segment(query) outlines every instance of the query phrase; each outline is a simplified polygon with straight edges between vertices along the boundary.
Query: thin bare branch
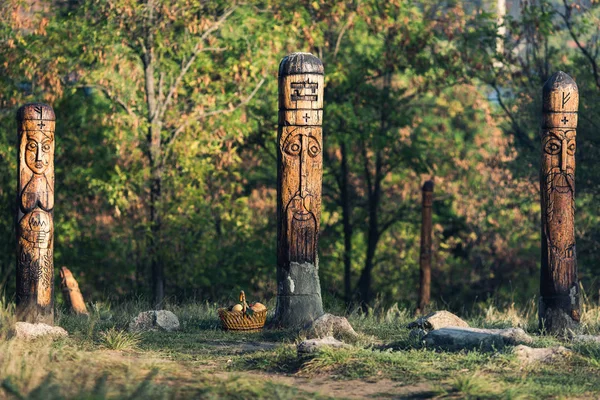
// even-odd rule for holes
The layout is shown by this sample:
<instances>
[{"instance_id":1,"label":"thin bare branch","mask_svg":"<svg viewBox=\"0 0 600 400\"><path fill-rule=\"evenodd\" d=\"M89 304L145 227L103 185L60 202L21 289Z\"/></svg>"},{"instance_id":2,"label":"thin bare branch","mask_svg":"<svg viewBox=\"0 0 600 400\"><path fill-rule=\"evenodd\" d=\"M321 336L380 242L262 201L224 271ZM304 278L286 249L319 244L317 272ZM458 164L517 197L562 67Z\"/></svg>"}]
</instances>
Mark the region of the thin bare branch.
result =
<instances>
[{"instance_id":1,"label":"thin bare branch","mask_svg":"<svg viewBox=\"0 0 600 400\"><path fill-rule=\"evenodd\" d=\"M573 27L571 23L571 8L567 1L568 0L562 0L565 7L565 14L559 13L565 22L565 23L572 38L581 52L584 56L589 62L591 66L596 86L600 89L600 73L597 61L587 48L582 45L574 31Z\"/></svg>"},{"instance_id":2,"label":"thin bare branch","mask_svg":"<svg viewBox=\"0 0 600 400\"><path fill-rule=\"evenodd\" d=\"M225 12L216 22L201 35L197 42L191 55L187 61L183 62L180 72L171 85L165 100L158 108L158 115L161 120L171 102L175 93L186 74L200 53L208 51L224 51L224 48L202 47L202 43L207 39L209 35L221 27L221 26L231 14L236 10L235 6Z\"/></svg>"},{"instance_id":3,"label":"thin bare branch","mask_svg":"<svg viewBox=\"0 0 600 400\"><path fill-rule=\"evenodd\" d=\"M79 85L75 87L82 88L91 87L99 90L110 100L114 102L118 105L132 117L137 117L134 111L128 106L126 102L122 100L119 96L115 94L108 88L102 85L98 84L92 84L88 85Z\"/></svg>"},{"instance_id":4,"label":"thin bare branch","mask_svg":"<svg viewBox=\"0 0 600 400\"><path fill-rule=\"evenodd\" d=\"M173 133L170 139L167 141L165 154L163 158L163 164L166 159L168 152L179 135L188 127L195 122L211 116L222 114L229 114L246 105L249 103L258 91L265 81L264 77L249 95L243 100L235 106L231 108L221 109L205 112L199 112L186 119Z\"/></svg>"},{"instance_id":5,"label":"thin bare branch","mask_svg":"<svg viewBox=\"0 0 600 400\"><path fill-rule=\"evenodd\" d=\"M352 22L354 14L351 14L346 23L342 28L340 32L336 41L336 43L333 56L335 60L336 58L337 60L337 54L338 54L342 39L347 29Z\"/></svg>"}]
</instances>

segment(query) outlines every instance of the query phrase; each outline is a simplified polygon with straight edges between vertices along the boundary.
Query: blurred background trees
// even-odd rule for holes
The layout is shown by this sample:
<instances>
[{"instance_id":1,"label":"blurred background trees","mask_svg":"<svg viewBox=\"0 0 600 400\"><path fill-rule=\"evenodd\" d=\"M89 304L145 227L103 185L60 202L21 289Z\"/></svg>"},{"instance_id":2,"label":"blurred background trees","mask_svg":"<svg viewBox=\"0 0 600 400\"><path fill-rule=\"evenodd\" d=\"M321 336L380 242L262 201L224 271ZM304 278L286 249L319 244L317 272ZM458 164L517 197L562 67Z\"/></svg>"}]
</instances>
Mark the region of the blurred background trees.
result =
<instances>
[{"instance_id":1,"label":"blurred background trees","mask_svg":"<svg viewBox=\"0 0 600 400\"><path fill-rule=\"evenodd\" d=\"M494 0L477 2L266 0L261 2L129 0L72 1L6 0L0 7L0 188L0 284L9 300L14 294L14 197L16 173L16 109L25 102L46 101L57 113L55 266L71 268L88 299L143 297L155 301L217 300L234 295L240 287L267 299L275 294L277 65L283 56L293 51L311 51L325 63L324 176L320 271L324 295L357 304L414 305L418 289L420 189L424 180L435 179L432 299L450 308L468 307L479 301L526 302L537 296L539 273L539 120L541 85L552 73L560 69L574 77L580 88L581 99L577 162L577 227L580 276L588 295L597 292L595 256L600 244L597 166L600 139L594 134L600 122L594 110L600 89L599 44L600 6L594 1L544 1L512 2L507 9Z\"/></svg>"}]
</instances>

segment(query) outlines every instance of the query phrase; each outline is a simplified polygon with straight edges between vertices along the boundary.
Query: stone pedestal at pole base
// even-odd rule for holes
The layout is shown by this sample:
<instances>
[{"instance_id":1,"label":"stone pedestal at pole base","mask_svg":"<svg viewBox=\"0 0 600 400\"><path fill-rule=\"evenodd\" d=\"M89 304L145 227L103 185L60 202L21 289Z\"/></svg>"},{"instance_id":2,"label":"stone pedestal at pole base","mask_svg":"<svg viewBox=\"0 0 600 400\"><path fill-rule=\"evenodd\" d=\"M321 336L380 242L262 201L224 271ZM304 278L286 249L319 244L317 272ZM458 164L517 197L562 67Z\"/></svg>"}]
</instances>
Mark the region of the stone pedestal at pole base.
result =
<instances>
[{"instance_id":1,"label":"stone pedestal at pole base","mask_svg":"<svg viewBox=\"0 0 600 400\"><path fill-rule=\"evenodd\" d=\"M54 325L54 276L53 251L54 170L55 116L53 109L45 104L36 103L24 105L17 111L18 137L17 206L16 226L17 238L17 272L16 315L18 320L31 323L42 323Z\"/></svg>"},{"instance_id":2,"label":"stone pedestal at pole base","mask_svg":"<svg viewBox=\"0 0 600 400\"><path fill-rule=\"evenodd\" d=\"M539 317L540 327L553 334L563 334L578 327L580 318L579 303L579 285L577 271L575 236L575 163L577 115L579 98L577 85L572 78L563 72L557 72L546 83L543 88L543 114L541 132L541 144L542 150L540 178L541 200L542 242Z\"/></svg>"},{"instance_id":3,"label":"stone pedestal at pole base","mask_svg":"<svg viewBox=\"0 0 600 400\"><path fill-rule=\"evenodd\" d=\"M278 243L277 271L278 293L274 324L279 326L299 328L323 314L320 284L318 274L318 243L321 209L322 171L322 130L324 70L323 65L317 57L307 53L293 53L282 60L279 69L279 117L278 140L278 188L277 197Z\"/></svg>"}]
</instances>

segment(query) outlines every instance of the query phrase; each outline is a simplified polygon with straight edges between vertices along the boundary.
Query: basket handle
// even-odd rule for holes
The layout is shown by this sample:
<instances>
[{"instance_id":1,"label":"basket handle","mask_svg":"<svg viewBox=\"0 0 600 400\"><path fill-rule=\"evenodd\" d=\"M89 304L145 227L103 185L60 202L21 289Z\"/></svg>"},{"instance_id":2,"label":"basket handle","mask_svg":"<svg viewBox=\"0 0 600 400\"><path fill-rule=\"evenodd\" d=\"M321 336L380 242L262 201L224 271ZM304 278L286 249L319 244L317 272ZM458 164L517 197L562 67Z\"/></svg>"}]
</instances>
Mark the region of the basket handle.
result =
<instances>
[{"instance_id":1,"label":"basket handle","mask_svg":"<svg viewBox=\"0 0 600 400\"><path fill-rule=\"evenodd\" d=\"M241 302L243 309L242 311L245 316L247 310L247 306L245 293L242 289L240 292L239 301Z\"/></svg>"}]
</instances>

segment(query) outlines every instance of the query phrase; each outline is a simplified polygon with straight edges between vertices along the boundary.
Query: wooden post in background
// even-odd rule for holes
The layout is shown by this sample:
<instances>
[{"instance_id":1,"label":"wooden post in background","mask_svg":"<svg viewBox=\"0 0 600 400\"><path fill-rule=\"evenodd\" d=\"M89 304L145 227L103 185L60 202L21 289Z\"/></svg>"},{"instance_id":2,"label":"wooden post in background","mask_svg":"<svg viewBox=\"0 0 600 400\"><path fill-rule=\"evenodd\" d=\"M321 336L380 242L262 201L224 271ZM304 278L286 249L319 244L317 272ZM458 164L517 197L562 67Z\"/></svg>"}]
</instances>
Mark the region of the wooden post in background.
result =
<instances>
[{"instance_id":1,"label":"wooden post in background","mask_svg":"<svg viewBox=\"0 0 600 400\"><path fill-rule=\"evenodd\" d=\"M17 209L16 229L17 233L17 279L16 314L19 321L54 324L54 298L53 233L54 177L55 114L52 108L45 104L37 103L24 105L17 111L19 154L18 158Z\"/></svg>"},{"instance_id":2,"label":"wooden post in background","mask_svg":"<svg viewBox=\"0 0 600 400\"><path fill-rule=\"evenodd\" d=\"M574 219L575 215L575 167L576 133L579 97L577 85L570 76L561 71L554 74L543 86L543 114L541 134L542 150L540 178L541 199L542 243L539 315L540 328L545 328L548 333L562 334L577 327L580 319L579 304L579 286L577 272Z\"/></svg>"},{"instance_id":3,"label":"wooden post in background","mask_svg":"<svg viewBox=\"0 0 600 400\"><path fill-rule=\"evenodd\" d=\"M63 299L69 311L78 315L89 315L88 311L78 284L72 273L68 268L63 266L60 270L61 284L61 288L63 295Z\"/></svg>"},{"instance_id":4,"label":"wooden post in background","mask_svg":"<svg viewBox=\"0 0 600 400\"><path fill-rule=\"evenodd\" d=\"M277 215L278 221L278 259L277 273L278 293L274 324L284 327L299 327L317 318L323 314L320 285L318 273L318 243L321 209L322 171L322 129L324 70L322 62L310 53L293 53L282 59L279 68L279 105Z\"/></svg>"},{"instance_id":5,"label":"wooden post in background","mask_svg":"<svg viewBox=\"0 0 600 400\"><path fill-rule=\"evenodd\" d=\"M429 180L424 183L422 190L422 221L421 232L420 255L420 280L419 299L417 312L424 312L430 301L431 275L432 235L432 213L433 191L434 185L433 181Z\"/></svg>"}]
</instances>

